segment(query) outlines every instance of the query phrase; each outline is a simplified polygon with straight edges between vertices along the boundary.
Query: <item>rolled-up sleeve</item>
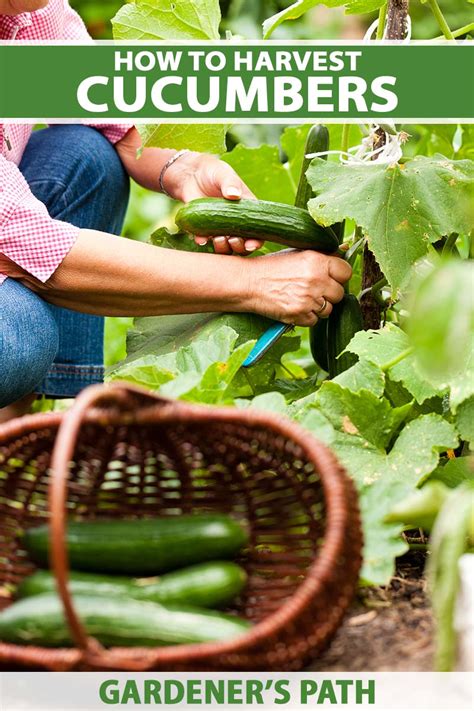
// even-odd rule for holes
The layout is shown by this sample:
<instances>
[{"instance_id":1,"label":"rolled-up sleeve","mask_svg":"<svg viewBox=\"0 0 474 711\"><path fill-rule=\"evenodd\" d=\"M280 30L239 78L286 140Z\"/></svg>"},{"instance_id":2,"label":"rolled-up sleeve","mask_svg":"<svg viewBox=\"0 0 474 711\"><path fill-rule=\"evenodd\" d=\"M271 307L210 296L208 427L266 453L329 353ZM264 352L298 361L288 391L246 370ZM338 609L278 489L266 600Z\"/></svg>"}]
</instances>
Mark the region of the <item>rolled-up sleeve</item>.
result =
<instances>
[{"instance_id":1,"label":"rolled-up sleeve","mask_svg":"<svg viewBox=\"0 0 474 711\"><path fill-rule=\"evenodd\" d=\"M45 205L34 197L25 179L16 165L0 156L0 253L42 282L46 282L57 269L74 244L80 231L77 227L51 218ZM0 283L9 275L0 272Z\"/></svg>"}]
</instances>

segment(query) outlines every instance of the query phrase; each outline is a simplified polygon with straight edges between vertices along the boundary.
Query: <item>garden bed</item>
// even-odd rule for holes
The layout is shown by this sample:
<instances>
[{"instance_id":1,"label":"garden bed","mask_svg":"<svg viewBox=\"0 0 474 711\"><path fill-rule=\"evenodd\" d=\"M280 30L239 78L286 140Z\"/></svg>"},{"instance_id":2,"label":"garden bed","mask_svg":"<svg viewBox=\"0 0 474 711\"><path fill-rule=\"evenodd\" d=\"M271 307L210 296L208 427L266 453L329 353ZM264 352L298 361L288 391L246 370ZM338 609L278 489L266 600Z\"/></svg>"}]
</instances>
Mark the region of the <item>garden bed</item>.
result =
<instances>
[{"instance_id":1,"label":"garden bed","mask_svg":"<svg viewBox=\"0 0 474 711\"><path fill-rule=\"evenodd\" d=\"M433 622L426 582L423 576L424 554L410 553L399 560L395 576L388 587L375 587L362 590L329 648L309 669L313 671L337 672L364 671L432 671L434 646L433 637Z\"/></svg>"}]
</instances>

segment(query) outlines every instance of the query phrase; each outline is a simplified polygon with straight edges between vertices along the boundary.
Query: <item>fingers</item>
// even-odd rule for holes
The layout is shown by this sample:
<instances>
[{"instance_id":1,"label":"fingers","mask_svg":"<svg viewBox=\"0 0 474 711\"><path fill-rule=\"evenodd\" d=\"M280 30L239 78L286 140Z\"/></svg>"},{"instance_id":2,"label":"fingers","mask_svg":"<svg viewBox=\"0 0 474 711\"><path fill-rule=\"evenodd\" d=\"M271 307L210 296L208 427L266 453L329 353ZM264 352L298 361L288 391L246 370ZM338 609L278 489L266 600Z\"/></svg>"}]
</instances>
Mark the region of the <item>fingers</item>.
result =
<instances>
[{"instance_id":1,"label":"fingers","mask_svg":"<svg viewBox=\"0 0 474 711\"><path fill-rule=\"evenodd\" d=\"M331 277L341 284L345 283L351 278L352 272L352 268L347 262L342 259L338 257L330 257L328 261L328 272L330 277Z\"/></svg>"},{"instance_id":2,"label":"fingers","mask_svg":"<svg viewBox=\"0 0 474 711\"><path fill-rule=\"evenodd\" d=\"M256 240L243 240L242 238L230 237L217 237L212 239L215 252L218 254L236 254L242 256L246 255L261 248L263 243ZM199 246L204 246L208 244L210 238L201 236L194 236L195 243Z\"/></svg>"},{"instance_id":3,"label":"fingers","mask_svg":"<svg viewBox=\"0 0 474 711\"><path fill-rule=\"evenodd\" d=\"M335 304L341 301L344 295L344 287L339 282L334 280L330 278L324 286L324 296L327 300L333 304Z\"/></svg>"},{"instance_id":4,"label":"fingers","mask_svg":"<svg viewBox=\"0 0 474 711\"><path fill-rule=\"evenodd\" d=\"M223 161L219 161L214 173L214 183L217 190L223 197L230 200L251 199L255 199L255 196L240 178L231 166Z\"/></svg>"},{"instance_id":5,"label":"fingers","mask_svg":"<svg viewBox=\"0 0 474 711\"><path fill-rule=\"evenodd\" d=\"M214 248L216 254L227 255L232 254L232 248L230 244L229 245L229 240L225 237L217 237L213 238L213 242Z\"/></svg>"},{"instance_id":6,"label":"fingers","mask_svg":"<svg viewBox=\"0 0 474 711\"><path fill-rule=\"evenodd\" d=\"M318 319L325 319L329 317L333 309L333 305L327 298L323 297L323 299L318 301L319 305L320 304L314 313Z\"/></svg>"}]
</instances>

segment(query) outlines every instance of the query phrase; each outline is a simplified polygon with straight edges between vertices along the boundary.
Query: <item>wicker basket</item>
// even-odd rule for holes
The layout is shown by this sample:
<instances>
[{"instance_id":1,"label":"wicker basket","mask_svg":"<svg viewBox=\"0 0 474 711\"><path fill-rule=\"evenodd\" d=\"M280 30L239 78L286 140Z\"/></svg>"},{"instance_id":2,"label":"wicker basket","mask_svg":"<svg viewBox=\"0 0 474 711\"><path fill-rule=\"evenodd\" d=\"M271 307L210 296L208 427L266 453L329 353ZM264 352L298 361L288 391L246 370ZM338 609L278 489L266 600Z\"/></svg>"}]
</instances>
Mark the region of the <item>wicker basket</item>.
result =
<instances>
[{"instance_id":1,"label":"wicker basket","mask_svg":"<svg viewBox=\"0 0 474 711\"><path fill-rule=\"evenodd\" d=\"M158 670L298 670L315 657L333 636L354 594L360 569L362 540L356 495L352 484L328 449L295 424L273 415L250 410L208 408L163 400L137 388L116 384L107 387L94 386L85 391L67 414L36 415L16 420L0 428L0 608L11 604L11 591L33 568L21 546L21 531L49 519L52 531L51 560L65 612L76 646L68 649L46 649L0 643L0 664L4 668L28 668L52 670L114 670L135 671ZM168 516L190 513L221 512L230 514L249 528L251 544L239 562L250 576L247 589L231 610L255 623L249 632L232 641L160 648L105 649L86 635L67 590L68 564L63 534L67 516L78 519Z\"/></svg>"}]
</instances>

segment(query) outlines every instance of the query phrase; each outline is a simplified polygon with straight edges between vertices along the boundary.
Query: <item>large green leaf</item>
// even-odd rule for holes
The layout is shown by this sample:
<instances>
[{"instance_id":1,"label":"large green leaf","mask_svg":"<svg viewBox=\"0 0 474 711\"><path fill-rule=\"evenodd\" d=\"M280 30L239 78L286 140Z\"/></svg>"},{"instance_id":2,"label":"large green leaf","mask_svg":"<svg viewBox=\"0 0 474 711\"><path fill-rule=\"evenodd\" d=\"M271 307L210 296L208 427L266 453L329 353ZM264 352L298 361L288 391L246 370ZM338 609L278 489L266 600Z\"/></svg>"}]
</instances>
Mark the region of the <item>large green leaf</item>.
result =
<instances>
[{"instance_id":1,"label":"large green leaf","mask_svg":"<svg viewBox=\"0 0 474 711\"><path fill-rule=\"evenodd\" d=\"M204 352L202 357L211 358L205 362L210 366L213 358L217 362L221 362L222 356L211 350L209 344L219 331L224 327L237 334L237 339L233 345L236 348L255 340L271 325L269 320L253 314L217 314L211 313L168 316L136 319L134 329L129 332L127 344L128 357L108 374L115 379L124 379L156 389L170 378L162 374L163 368L166 374L173 370L177 352L187 347L194 346ZM280 364L283 354L299 349L300 337L294 332L288 332L257 365L247 371L238 371L232 381L234 396L250 396L274 381L276 377L281 377ZM190 387L194 387L194 381Z\"/></svg>"},{"instance_id":2,"label":"large green leaf","mask_svg":"<svg viewBox=\"0 0 474 711\"><path fill-rule=\"evenodd\" d=\"M219 0L137 0L123 6L112 21L115 40L137 41L162 40L219 40L219 26L221 17ZM225 149L225 141L226 127L221 125L150 124L137 127L141 135L143 147L155 147L178 150L185 149L214 153L222 153Z\"/></svg>"},{"instance_id":3,"label":"large green leaf","mask_svg":"<svg viewBox=\"0 0 474 711\"><path fill-rule=\"evenodd\" d=\"M239 334L232 328L222 323L206 334L202 329L198 336L164 353L144 356L123 364L113 372L112 379L128 380L145 386L165 396L209 404L216 404L233 400L234 393L230 388L251 348L254 340L238 346Z\"/></svg>"},{"instance_id":4,"label":"large green leaf","mask_svg":"<svg viewBox=\"0 0 474 711\"><path fill-rule=\"evenodd\" d=\"M220 154L225 150L225 144L226 126L217 124L144 124L136 127L141 136L143 148L152 147L179 150L185 149Z\"/></svg>"},{"instance_id":5,"label":"large green leaf","mask_svg":"<svg viewBox=\"0 0 474 711\"><path fill-rule=\"evenodd\" d=\"M317 222L326 226L348 219L353 219L367 237L371 248L383 272L395 290L399 289L409 276L413 263L426 254L430 243L452 233L468 233L474 226L474 161L451 161L439 155L432 158L418 157L403 165L345 165L328 162L318 158L313 161L308 171L308 179L317 195L308 205L308 209Z\"/></svg>"},{"instance_id":6,"label":"large green leaf","mask_svg":"<svg viewBox=\"0 0 474 711\"><path fill-rule=\"evenodd\" d=\"M359 361L352 367L335 377L332 381L353 392L359 392L366 389L381 398L384 393L385 387L385 376L382 370L374 363L369 360L364 359Z\"/></svg>"},{"instance_id":7,"label":"large green leaf","mask_svg":"<svg viewBox=\"0 0 474 711\"><path fill-rule=\"evenodd\" d=\"M394 324L388 324L383 329L377 330L361 331L356 334L348 346L347 350L358 355L360 359L367 359L389 373L391 380L402 383L411 395L421 404L426 400L444 392L445 388L434 386L420 373L414 354L409 352L410 348L410 343L406 334Z\"/></svg>"},{"instance_id":8,"label":"large green leaf","mask_svg":"<svg viewBox=\"0 0 474 711\"><path fill-rule=\"evenodd\" d=\"M248 147L240 144L233 150L221 158L230 165L231 165L241 178L259 199L292 204L294 203L296 188L290 173L280 160L279 150L277 146L263 145L256 147Z\"/></svg>"},{"instance_id":9,"label":"large green leaf","mask_svg":"<svg viewBox=\"0 0 474 711\"><path fill-rule=\"evenodd\" d=\"M395 572L395 559L408 551L408 545L402 537L403 524L397 523L389 523L384 520L395 502L402 500L410 490L404 482L395 481L391 478L388 482L382 479L360 491L360 499L359 497L362 518L364 538L363 564L360 576L362 584L371 585L387 585Z\"/></svg>"},{"instance_id":10,"label":"large green leaf","mask_svg":"<svg viewBox=\"0 0 474 711\"><path fill-rule=\"evenodd\" d=\"M409 411L409 405L391 412L386 400L376 398L374 394L363 390L353 393L332 382L325 384L317 394L289 407L289 413L318 438L332 448L355 482L359 491L365 541L362 580L370 584L387 584L394 571L394 559L408 549L401 536L402 525L384 521L394 504L408 496L437 466L440 452L456 446L458 441L453 426L439 415L424 415L405 424L397 438L397 433ZM379 433L376 424L378 420L381 426Z\"/></svg>"},{"instance_id":11,"label":"large green leaf","mask_svg":"<svg viewBox=\"0 0 474 711\"><path fill-rule=\"evenodd\" d=\"M345 5L347 13L361 14L371 12L381 7L385 2L385 0L297 0L287 8L272 16L263 23L263 29L264 39L268 39L278 27L285 21L298 19L307 12L318 5L322 4L328 7L339 7Z\"/></svg>"},{"instance_id":12,"label":"large green leaf","mask_svg":"<svg viewBox=\"0 0 474 711\"><path fill-rule=\"evenodd\" d=\"M411 316L408 322L408 334L414 347L419 365L428 378L432 377L439 382L445 382L451 376L461 373L467 377L466 368L473 349L474 321L474 262L454 259L449 262L440 264L421 279L415 288L410 311Z\"/></svg>"},{"instance_id":13,"label":"large green leaf","mask_svg":"<svg viewBox=\"0 0 474 711\"><path fill-rule=\"evenodd\" d=\"M136 0L135 3L124 4L112 21L115 40L144 40L200 40L219 39L220 9L218 0Z\"/></svg>"}]
</instances>

